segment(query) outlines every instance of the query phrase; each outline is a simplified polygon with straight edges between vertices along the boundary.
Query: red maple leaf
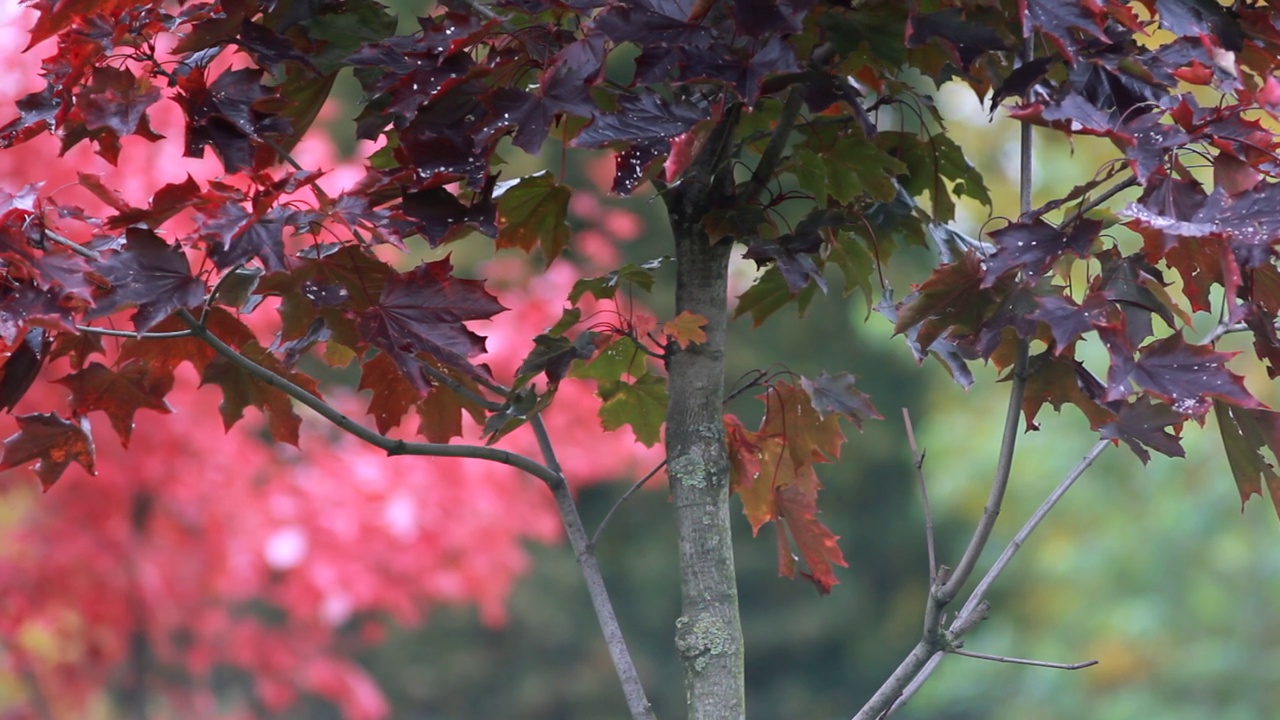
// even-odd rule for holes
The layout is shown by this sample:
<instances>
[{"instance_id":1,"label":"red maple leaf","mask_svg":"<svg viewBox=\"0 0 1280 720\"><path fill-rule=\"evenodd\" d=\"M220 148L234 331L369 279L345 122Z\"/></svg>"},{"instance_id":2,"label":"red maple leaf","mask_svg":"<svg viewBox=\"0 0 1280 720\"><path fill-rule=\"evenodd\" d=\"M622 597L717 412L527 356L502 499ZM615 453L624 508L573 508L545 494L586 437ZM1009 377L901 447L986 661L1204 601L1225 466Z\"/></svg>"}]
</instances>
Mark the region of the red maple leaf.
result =
<instances>
[{"instance_id":1,"label":"red maple leaf","mask_svg":"<svg viewBox=\"0 0 1280 720\"><path fill-rule=\"evenodd\" d=\"M93 362L83 369L54 381L69 387L72 392L71 406L78 415L97 410L105 412L124 446L128 446L133 426L133 417L136 411L143 408L165 413L173 412L163 398L172 387L172 374L165 378L164 373L154 373L148 363L133 361L124 365L119 371L114 371L99 363Z\"/></svg>"},{"instance_id":2,"label":"red maple leaf","mask_svg":"<svg viewBox=\"0 0 1280 720\"><path fill-rule=\"evenodd\" d=\"M77 462L91 474L95 472L95 450L87 418L82 416L78 422L67 420L53 413L24 415L17 417L19 432L5 440L3 455L0 459L0 469L7 469L26 465L33 461L38 461L35 470L45 490L52 487L72 462Z\"/></svg>"}]
</instances>

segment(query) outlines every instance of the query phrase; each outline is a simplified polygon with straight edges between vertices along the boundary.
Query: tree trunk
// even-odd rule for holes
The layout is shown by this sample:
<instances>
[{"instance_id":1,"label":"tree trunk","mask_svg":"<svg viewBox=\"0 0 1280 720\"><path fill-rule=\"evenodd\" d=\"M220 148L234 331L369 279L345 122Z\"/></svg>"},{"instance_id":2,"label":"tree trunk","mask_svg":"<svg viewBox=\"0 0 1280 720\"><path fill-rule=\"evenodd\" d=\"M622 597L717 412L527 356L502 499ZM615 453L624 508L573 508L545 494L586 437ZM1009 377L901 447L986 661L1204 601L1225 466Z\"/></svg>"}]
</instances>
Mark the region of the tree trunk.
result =
<instances>
[{"instance_id":1,"label":"tree trunk","mask_svg":"<svg viewBox=\"0 0 1280 720\"><path fill-rule=\"evenodd\" d=\"M714 151L702 177L687 178L668 200L677 260L676 312L688 311L705 317L707 341L682 350L672 344L668 364L670 399L667 412L666 443L671 492L678 517L682 589L682 613L676 624L676 646L685 668L688 716L692 720L738 720L745 717L744 658L729 514L729 470L723 422L728 263L731 247L728 243L710 243L700 221L713 204L712 197L733 197L716 191L722 155Z\"/></svg>"}]
</instances>

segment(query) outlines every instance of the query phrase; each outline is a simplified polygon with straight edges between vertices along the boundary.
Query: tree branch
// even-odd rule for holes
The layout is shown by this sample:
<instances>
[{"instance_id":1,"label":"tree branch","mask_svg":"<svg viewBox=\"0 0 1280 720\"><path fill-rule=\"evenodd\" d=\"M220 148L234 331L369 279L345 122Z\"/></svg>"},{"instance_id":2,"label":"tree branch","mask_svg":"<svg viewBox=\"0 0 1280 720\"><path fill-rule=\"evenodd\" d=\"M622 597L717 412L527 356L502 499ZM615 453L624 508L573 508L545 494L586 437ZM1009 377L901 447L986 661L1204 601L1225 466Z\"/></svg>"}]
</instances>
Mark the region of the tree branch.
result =
<instances>
[{"instance_id":1,"label":"tree branch","mask_svg":"<svg viewBox=\"0 0 1280 720\"><path fill-rule=\"evenodd\" d=\"M1021 408L1027 381L1028 341L1020 340L1018 346L1018 354L1013 367L1009 400L996 472L982 516L971 538L969 545L950 577L939 587L935 587L932 593L943 607L954 599L967 581L988 541L1001 509L1011 470L1017 438L1020 430Z\"/></svg>"},{"instance_id":2,"label":"tree branch","mask_svg":"<svg viewBox=\"0 0 1280 720\"><path fill-rule=\"evenodd\" d=\"M933 520L923 468L925 454L918 448L909 412L907 408L902 409L905 428L913 457L913 462L922 499L930 583L937 583L937 566Z\"/></svg>"},{"instance_id":3,"label":"tree branch","mask_svg":"<svg viewBox=\"0 0 1280 720\"><path fill-rule=\"evenodd\" d=\"M549 484L562 521L584 578L587 589L633 720L655 720L655 716L629 651L613 607L593 549L593 543L588 540L585 528L554 451L550 436L540 415L535 415L530 421L545 463L557 476L556 482Z\"/></svg>"},{"instance_id":4,"label":"tree branch","mask_svg":"<svg viewBox=\"0 0 1280 720\"><path fill-rule=\"evenodd\" d=\"M1010 657L970 651L959 649L954 649L949 652L955 655L997 662L1064 670L1076 670L1098 665L1098 660L1094 659L1078 663L1066 664Z\"/></svg>"},{"instance_id":5,"label":"tree branch","mask_svg":"<svg viewBox=\"0 0 1280 720\"><path fill-rule=\"evenodd\" d=\"M321 399L288 380L257 364L228 345L199 323L188 310L178 310L180 316L192 330L192 334L208 344L220 355L255 378L285 393L344 431L392 455L405 455L470 458L491 461L517 468L541 480L549 486L559 481L560 476L549 468L529 458L509 451L483 446L411 442L390 438L364 426L342 413Z\"/></svg>"},{"instance_id":6,"label":"tree branch","mask_svg":"<svg viewBox=\"0 0 1280 720\"><path fill-rule=\"evenodd\" d=\"M953 629L985 599L986 593L990 587L1000 576L1030 535L1073 485L1094 462L1112 443L1108 440L1099 440L1074 468L1065 477L1024 524L969 596L952 624Z\"/></svg>"},{"instance_id":7,"label":"tree branch","mask_svg":"<svg viewBox=\"0 0 1280 720\"><path fill-rule=\"evenodd\" d=\"M132 331L103 328L76 324L76 330L81 332L112 337L120 337L134 339L171 339L194 336L193 330L186 330L163 332L146 332L140 333Z\"/></svg>"}]
</instances>

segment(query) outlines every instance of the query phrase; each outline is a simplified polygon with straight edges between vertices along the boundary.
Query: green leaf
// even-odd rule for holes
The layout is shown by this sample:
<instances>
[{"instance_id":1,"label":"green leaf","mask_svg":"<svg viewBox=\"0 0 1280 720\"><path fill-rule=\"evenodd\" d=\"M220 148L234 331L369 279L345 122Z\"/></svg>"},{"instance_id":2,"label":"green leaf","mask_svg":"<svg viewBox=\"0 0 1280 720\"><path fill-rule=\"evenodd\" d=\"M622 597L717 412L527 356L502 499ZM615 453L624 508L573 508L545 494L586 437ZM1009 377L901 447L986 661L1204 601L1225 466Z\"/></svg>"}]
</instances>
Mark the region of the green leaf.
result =
<instances>
[{"instance_id":1,"label":"green leaf","mask_svg":"<svg viewBox=\"0 0 1280 720\"><path fill-rule=\"evenodd\" d=\"M822 206L830 199L843 204L850 204L864 200L869 196L874 200L887 201L894 199L898 191L896 176L908 173L908 166L861 135L837 135L824 129L807 132L808 136L797 151L797 179L803 182L801 187L814 196L817 203Z\"/></svg>"},{"instance_id":2,"label":"green leaf","mask_svg":"<svg viewBox=\"0 0 1280 720\"><path fill-rule=\"evenodd\" d=\"M659 441L668 401L666 379L648 372L634 383L621 383L610 399L601 406L599 414L604 429L611 431L626 425L631 425L638 440L650 448Z\"/></svg>"},{"instance_id":3,"label":"green leaf","mask_svg":"<svg viewBox=\"0 0 1280 720\"><path fill-rule=\"evenodd\" d=\"M734 319L748 313L752 316L753 327L759 327L773 313L793 301L797 303L799 315L803 315L818 290L817 284L810 284L794 295L790 290L780 270L775 265L768 268L760 277L754 285L741 295L734 313Z\"/></svg>"},{"instance_id":4,"label":"green leaf","mask_svg":"<svg viewBox=\"0 0 1280 720\"><path fill-rule=\"evenodd\" d=\"M578 280L574 285L568 297L569 301L576 304L583 295L588 293L597 299L610 299L615 298L618 288L625 285L648 292L655 283L654 272L666 262L672 259L669 255L660 257L640 264L629 264L604 276Z\"/></svg>"},{"instance_id":5,"label":"green leaf","mask_svg":"<svg viewBox=\"0 0 1280 720\"><path fill-rule=\"evenodd\" d=\"M575 363L570 376L579 379L590 379L606 385L620 381L624 375L638 377L647 374L645 355L630 336L619 336L596 355L589 363Z\"/></svg>"},{"instance_id":6,"label":"green leaf","mask_svg":"<svg viewBox=\"0 0 1280 720\"><path fill-rule=\"evenodd\" d=\"M313 40L323 41L322 47L317 51L308 55L308 59L324 74L334 73L346 65L345 59L359 49L366 42L379 42L395 34L397 22L395 16L389 14L386 7L374 0L355 0L330 7L341 7L343 11L316 15L305 20L307 35Z\"/></svg>"},{"instance_id":7,"label":"green leaf","mask_svg":"<svg viewBox=\"0 0 1280 720\"><path fill-rule=\"evenodd\" d=\"M497 248L516 247L528 252L540 245L548 262L558 256L568 243L570 236L570 229L566 221L571 191L558 183L546 172L523 178L513 186L505 189L498 198L499 228L497 238Z\"/></svg>"},{"instance_id":8,"label":"green leaf","mask_svg":"<svg viewBox=\"0 0 1280 720\"><path fill-rule=\"evenodd\" d=\"M878 281L877 264L875 258L858 236L851 233L838 233L836 242L830 246L828 260L836 265L845 276L845 294L851 293L856 288L861 290L869 308L876 303ZM873 284L872 277L877 277L877 282Z\"/></svg>"}]
</instances>

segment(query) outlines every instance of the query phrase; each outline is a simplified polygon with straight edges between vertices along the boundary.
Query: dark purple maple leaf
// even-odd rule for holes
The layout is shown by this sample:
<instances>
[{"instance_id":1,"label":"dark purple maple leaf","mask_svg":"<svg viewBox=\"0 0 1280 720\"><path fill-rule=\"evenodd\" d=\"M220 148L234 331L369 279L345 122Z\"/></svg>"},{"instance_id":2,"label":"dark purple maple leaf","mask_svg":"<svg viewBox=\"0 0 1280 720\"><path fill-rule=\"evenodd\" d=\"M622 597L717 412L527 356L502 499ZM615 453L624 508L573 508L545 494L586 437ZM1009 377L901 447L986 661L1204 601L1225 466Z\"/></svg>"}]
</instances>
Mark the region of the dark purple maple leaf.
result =
<instances>
[{"instance_id":1,"label":"dark purple maple leaf","mask_svg":"<svg viewBox=\"0 0 1280 720\"><path fill-rule=\"evenodd\" d=\"M550 60L540 83L541 95L555 112L565 112L582 117L590 117L597 109L595 101L591 98L589 88L599 82L603 74L605 54L605 36L599 33L592 33L557 52Z\"/></svg>"},{"instance_id":2,"label":"dark purple maple leaf","mask_svg":"<svg viewBox=\"0 0 1280 720\"><path fill-rule=\"evenodd\" d=\"M1227 51L1238 52L1244 48L1244 37L1242 29L1233 13L1213 0L1156 0L1156 8L1161 26L1165 29L1179 36L1201 39L1211 39Z\"/></svg>"},{"instance_id":3,"label":"dark purple maple leaf","mask_svg":"<svg viewBox=\"0 0 1280 720\"><path fill-rule=\"evenodd\" d=\"M856 376L846 372L830 375L824 371L815 378L802 377L799 382L809 396L814 408L822 419L833 413L845 416L860 429L865 419L883 419L870 400L869 396L854 387Z\"/></svg>"},{"instance_id":4,"label":"dark purple maple leaf","mask_svg":"<svg viewBox=\"0 0 1280 720\"><path fill-rule=\"evenodd\" d=\"M613 142L651 141L669 138L684 133L707 116L707 111L690 101L668 102L652 91L637 95L624 96L619 102L619 108L617 112L595 114L593 120L573 141L573 145L583 147L598 147Z\"/></svg>"},{"instance_id":5,"label":"dark purple maple leaf","mask_svg":"<svg viewBox=\"0 0 1280 720\"><path fill-rule=\"evenodd\" d=\"M19 111L19 117L12 120L0 128L0 148L7 148L20 144L45 133L51 129L62 104L55 96L53 86L49 85L43 91L28 94L17 101L16 105Z\"/></svg>"},{"instance_id":6,"label":"dark purple maple leaf","mask_svg":"<svg viewBox=\"0 0 1280 720\"><path fill-rule=\"evenodd\" d=\"M1225 363L1237 354L1218 352L1208 346L1188 344L1179 333L1153 342L1142 348L1136 361L1108 377L1108 400L1120 399L1128 394L1128 380L1133 381L1183 415L1201 417L1211 408L1211 399L1218 399L1244 408L1260 408L1265 406L1247 391L1241 377L1227 370Z\"/></svg>"},{"instance_id":7,"label":"dark purple maple leaf","mask_svg":"<svg viewBox=\"0 0 1280 720\"><path fill-rule=\"evenodd\" d=\"M203 214L198 232L212 247L210 258L218 269L223 270L245 263L255 258L259 259L266 270L272 272L284 270L286 266L283 238L283 230L288 210L281 206L274 207L261 217L256 216L238 204L225 204L210 209L213 215Z\"/></svg>"},{"instance_id":8,"label":"dark purple maple leaf","mask_svg":"<svg viewBox=\"0 0 1280 720\"><path fill-rule=\"evenodd\" d=\"M480 371L467 360L484 351L484 339L466 327L464 321L488 319L506 308L484 289L483 281L453 278L451 263L447 259L420 265L412 271L389 276L377 303L357 316L357 325L362 338L392 356L403 369L414 365L413 355L422 352L444 364L474 375Z\"/></svg>"},{"instance_id":9,"label":"dark purple maple leaf","mask_svg":"<svg viewBox=\"0 0 1280 720\"><path fill-rule=\"evenodd\" d=\"M1029 223L1016 223L990 233L997 246L997 250L986 262L986 270L982 285L983 289L992 286L1002 274L1014 269L1024 269L1036 276L1046 271L1063 255L1068 252L1083 258L1102 229L1102 220L1082 219L1073 224L1069 233L1054 227L1040 218Z\"/></svg>"},{"instance_id":10,"label":"dark purple maple leaf","mask_svg":"<svg viewBox=\"0 0 1280 720\"><path fill-rule=\"evenodd\" d=\"M404 194L402 209L405 216L414 221L415 229L434 247L449 239L461 228L468 225L491 237L497 235L496 206L490 199L470 206L464 204L444 188L437 187Z\"/></svg>"},{"instance_id":11,"label":"dark purple maple leaf","mask_svg":"<svg viewBox=\"0 0 1280 720\"><path fill-rule=\"evenodd\" d=\"M1077 52L1083 45L1072 31L1079 30L1105 43L1112 41L1103 30L1107 19L1098 3L1092 0L1063 2L1059 0L1018 0L1023 13L1024 27L1029 30L1039 30L1046 34L1069 60L1074 64Z\"/></svg>"},{"instance_id":12,"label":"dark purple maple leaf","mask_svg":"<svg viewBox=\"0 0 1280 720\"><path fill-rule=\"evenodd\" d=\"M1120 408L1116 420L1101 426L1100 431L1102 439L1123 440L1145 465L1151 458L1148 448L1170 457L1184 457L1185 453L1176 434L1169 432L1166 428L1173 427L1177 432L1187 417L1164 404L1141 398Z\"/></svg>"},{"instance_id":13,"label":"dark purple maple leaf","mask_svg":"<svg viewBox=\"0 0 1280 720\"><path fill-rule=\"evenodd\" d=\"M594 19L593 26L616 43L633 42L642 47L660 45L704 46L712 42L714 35L709 29L701 25L664 15L638 5L628 4L617 4Z\"/></svg>"},{"instance_id":14,"label":"dark purple maple leaf","mask_svg":"<svg viewBox=\"0 0 1280 720\"><path fill-rule=\"evenodd\" d=\"M143 228L130 228L126 233L125 247L108 255L101 261L94 264L93 269L106 283L106 287L95 295L95 306L85 314L90 319L104 317L130 306L138 308L131 319L138 333L146 331L179 308L194 308L203 304L206 287L203 281L193 276L186 256L179 246L170 245L153 232Z\"/></svg>"},{"instance_id":15,"label":"dark purple maple leaf","mask_svg":"<svg viewBox=\"0 0 1280 720\"><path fill-rule=\"evenodd\" d=\"M76 104L83 114L86 128L90 130L108 130L121 137L136 133L151 140L157 140L161 138L151 130L146 118L146 110L161 99L160 89L148 83L142 83L130 71L100 64L94 68L91 82L78 95Z\"/></svg>"},{"instance_id":16,"label":"dark purple maple leaf","mask_svg":"<svg viewBox=\"0 0 1280 720\"><path fill-rule=\"evenodd\" d=\"M913 15L908 21L906 43L908 47L920 47L930 39L938 39L953 56L961 69L967 72L975 59L987 52L1007 50L1007 44L997 31L989 25L965 20L963 11L959 8L948 8L937 12Z\"/></svg>"},{"instance_id":17,"label":"dark purple maple leaf","mask_svg":"<svg viewBox=\"0 0 1280 720\"><path fill-rule=\"evenodd\" d=\"M1048 326L1053 337L1055 354L1060 354L1085 333L1093 330L1096 326L1108 323L1107 313L1111 306L1107 297L1102 293L1094 292L1085 297L1083 304L1078 305L1064 295L1053 295L1036 297L1038 308L1028 315L1031 319L1042 321Z\"/></svg>"}]
</instances>

